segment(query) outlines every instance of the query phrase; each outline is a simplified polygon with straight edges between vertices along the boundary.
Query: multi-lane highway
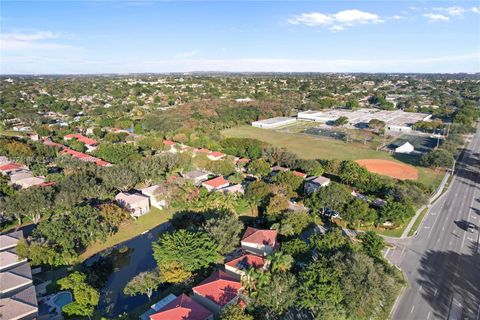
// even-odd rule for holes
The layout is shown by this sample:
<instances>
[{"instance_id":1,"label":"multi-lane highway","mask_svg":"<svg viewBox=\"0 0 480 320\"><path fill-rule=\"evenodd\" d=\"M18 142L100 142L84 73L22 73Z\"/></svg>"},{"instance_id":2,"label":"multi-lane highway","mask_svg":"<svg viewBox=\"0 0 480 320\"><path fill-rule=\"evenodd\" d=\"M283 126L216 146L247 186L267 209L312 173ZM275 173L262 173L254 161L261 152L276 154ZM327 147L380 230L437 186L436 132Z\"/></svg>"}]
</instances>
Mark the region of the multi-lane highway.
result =
<instances>
[{"instance_id":1,"label":"multi-lane highway","mask_svg":"<svg viewBox=\"0 0 480 320\"><path fill-rule=\"evenodd\" d=\"M480 250L479 246L480 212L480 125L475 135L459 159L454 177L448 190L430 209L415 237L400 240L395 242L396 248L387 252L387 258L402 269L408 278L408 286L393 308L392 316L394 320L469 319L480 320Z\"/></svg>"}]
</instances>

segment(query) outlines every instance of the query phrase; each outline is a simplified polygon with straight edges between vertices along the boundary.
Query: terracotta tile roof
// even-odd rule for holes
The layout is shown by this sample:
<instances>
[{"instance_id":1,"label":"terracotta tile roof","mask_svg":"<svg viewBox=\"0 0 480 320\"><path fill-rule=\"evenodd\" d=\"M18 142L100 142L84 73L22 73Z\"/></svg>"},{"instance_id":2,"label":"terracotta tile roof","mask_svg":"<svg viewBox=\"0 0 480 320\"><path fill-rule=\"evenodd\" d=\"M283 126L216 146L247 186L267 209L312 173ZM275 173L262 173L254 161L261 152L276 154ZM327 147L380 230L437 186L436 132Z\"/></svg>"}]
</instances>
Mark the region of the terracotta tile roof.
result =
<instances>
[{"instance_id":1,"label":"terracotta tile roof","mask_svg":"<svg viewBox=\"0 0 480 320\"><path fill-rule=\"evenodd\" d=\"M218 188L226 184L229 184L229 182L221 176L214 178L210 180L208 180L202 183L202 184L210 186L216 188Z\"/></svg>"},{"instance_id":2,"label":"terracotta tile roof","mask_svg":"<svg viewBox=\"0 0 480 320\"><path fill-rule=\"evenodd\" d=\"M99 158L96 162L95 160L95 164L99 166L108 166L112 164L108 162L100 159Z\"/></svg>"},{"instance_id":3,"label":"terracotta tile roof","mask_svg":"<svg viewBox=\"0 0 480 320\"><path fill-rule=\"evenodd\" d=\"M209 156L217 157L221 157L226 155L225 154L221 152L215 151L211 152L210 151Z\"/></svg>"},{"instance_id":4,"label":"terracotta tile roof","mask_svg":"<svg viewBox=\"0 0 480 320\"><path fill-rule=\"evenodd\" d=\"M275 246L276 243L277 231L273 230L262 230L251 227L248 227L243 236L241 241L244 242L253 243L261 245L264 245Z\"/></svg>"},{"instance_id":5,"label":"terracotta tile roof","mask_svg":"<svg viewBox=\"0 0 480 320\"><path fill-rule=\"evenodd\" d=\"M307 173L306 175L305 173L294 170L292 172L293 174L302 178L306 178L307 177Z\"/></svg>"},{"instance_id":6,"label":"terracotta tile roof","mask_svg":"<svg viewBox=\"0 0 480 320\"><path fill-rule=\"evenodd\" d=\"M176 143L174 141L168 140L163 140L163 142L165 145L174 146Z\"/></svg>"},{"instance_id":7,"label":"terracotta tile roof","mask_svg":"<svg viewBox=\"0 0 480 320\"><path fill-rule=\"evenodd\" d=\"M5 172L13 170L22 169L20 168L25 168L25 165L17 163L11 163L7 164L0 166L0 171L5 171Z\"/></svg>"},{"instance_id":8,"label":"terracotta tile roof","mask_svg":"<svg viewBox=\"0 0 480 320\"><path fill-rule=\"evenodd\" d=\"M251 267L257 268L261 268L265 265L266 261L266 259L262 257L252 254L247 253L237 258L226 263L224 264L226 265L241 270L245 270L250 268Z\"/></svg>"},{"instance_id":9,"label":"terracotta tile roof","mask_svg":"<svg viewBox=\"0 0 480 320\"><path fill-rule=\"evenodd\" d=\"M220 270L217 270L209 277L202 282L197 286L192 288L195 293L209 299L215 303L220 306L224 306L232 300L238 295L238 291L241 289L241 283L235 278Z\"/></svg>"},{"instance_id":10,"label":"terracotta tile roof","mask_svg":"<svg viewBox=\"0 0 480 320\"><path fill-rule=\"evenodd\" d=\"M250 159L246 158L241 158L236 161L242 163L246 163L250 162Z\"/></svg>"},{"instance_id":11,"label":"terracotta tile roof","mask_svg":"<svg viewBox=\"0 0 480 320\"><path fill-rule=\"evenodd\" d=\"M186 295L182 294L174 300L169 303L164 307L157 313L150 315L150 320L205 320L212 316L212 313L204 307Z\"/></svg>"},{"instance_id":12,"label":"terracotta tile roof","mask_svg":"<svg viewBox=\"0 0 480 320\"><path fill-rule=\"evenodd\" d=\"M86 137L81 134L68 134L64 136L64 139L70 139L75 138L86 145L95 145L99 143L96 140Z\"/></svg>"}]
</instances>

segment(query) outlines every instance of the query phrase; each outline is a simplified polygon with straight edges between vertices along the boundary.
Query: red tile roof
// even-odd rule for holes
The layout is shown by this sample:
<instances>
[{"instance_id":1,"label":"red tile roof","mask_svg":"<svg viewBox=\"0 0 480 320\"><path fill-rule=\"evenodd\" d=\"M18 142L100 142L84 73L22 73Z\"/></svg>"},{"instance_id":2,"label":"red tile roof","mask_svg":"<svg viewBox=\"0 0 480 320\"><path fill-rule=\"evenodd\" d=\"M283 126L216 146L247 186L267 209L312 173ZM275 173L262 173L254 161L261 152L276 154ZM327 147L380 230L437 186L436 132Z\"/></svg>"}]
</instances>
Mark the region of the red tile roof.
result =
<instances>
[{"instance_id":1,"label":"red tile roof","mask_svg":"<svg viewBox=\"0 0 480 320\"><path fill-rule=\"evenodd\" d=\"M221 152L215 151L214 152L210 152L209 155L215 157L220 157L225 156L225 154Z\"/></svg>"},{"instance_id":2,"label":"red tile roof","mask_svg":"<svg viewBox=\"0 0 480 320\"><path fill-rule=\"evenodd\" d=\"M242 163L246 163L250 162L250 159L246 158L241 158L236 161Z\"/></svg>"},{"instance_id":3,"label":"red tile roof","mask_svg":"<svg viewBox=\"0 0 480 320\"><path fill-rule=\"evenodd\" d=\"M80 134L68 134L64 136L64 139L70 139L75 138L86 145L95 145L99 143L95 140L84 136Z\"/></svg>"},{"instance_id":4,"label":"red tile roof","mask_svg":"<svg viewBox=\"0 0 480 320\"><path fill-rule=\"evenodd\" d=\"M212 313L201 305L186 295L182 294L162 308L159 312L154 314L150 315L150 320L205 320L212 316Z\"/></svg>"},{"instance_id":5,"label":"red tile roof","mask_svg":"<svg viewBox=\"0 0 480 320\"><path fill-rule=\"evenodd\" d=\"M307 177L307 173L306 175L305 173L294 170L293 169L292 173L297 176L304 178Z\"/></svg>"},{"instance_id":6,"label":"red tile roof","mask_svg":"<svg viewBox=\"0 0 480 320\"><path fill-rule=\"evenodd\" d=\"M172 146L176 144L174 141L168 140L163 140L163 143L166 145Z\"/></svg>"},{"instance_id":7,"label":"red tile roof","mask_svg":"<svg viewBox=\"0 0 480 320\"><path fill-rule=\"evenodd\" d=\"M96 158L84 153L80 152L67 148L61 151L61 154L68 154L74 157L79 159L91 161L95 161Z\"/></svg>"},{"instance_id":8,"label":"red tile roof","mask_svg":"<svg viewBox=\"0 0 480 320\"><path fill-rule=\"evenodd\" d=\"M23 168L26 167L22 164L16 163L7 163L9 164L1 165L0 167L0 171L9 171Z\"/></svg>"},{"instance_id":9,"label":"red tile roof","mask_svg":"<svg viewBox=\"0 0 480 320\"><path fill-rule=\"evenodd\" d=\"M235 278L222 271L217 270L209 277L202 282L197 286L192 288L195 293L211 300L215 303L220 306L224 306L236 297L237 297L238 293L242 286L240 282Z\"/></svg>"},{"instance_id":10,"label":"red tile roof","mask_svg":"<svg viewBox=\"0 0 480 320\"><path fill-rule=\"evenodd\" d=\"M43 187L54 186L56 185L56 182L44 182L39 185L39 186Z\"/></svg>"},{"instance_id":11,"label":"red tile roof","mask_svg":"<svg viewBox=\"0 0 480 320\"><path fill-rule=\"evenodd\" d=\"M253 243L261 245L264 245L275 246L276 243L277 231L273 230L262 230L251 227L248 227L243 236L241 241L244 242Z\"/></svg>"},{"instance_id":12,"label":"red tile roof","mask_svg":"<svg viewBox=\"0 0 480 320\"><path fill-rule=\"evenodd\" d=\"M221 176L214 178L210 180L208 180L202 183L215 188L218 188L225 185L225 184L229 184L229 182Z\"/></svg>"},{"instance_id":13,"label":"red tile roof","mask_svg":"<svg viewBox=\"0 0 480 320\"><path fill-rule=\"evenodd\" d=\"M242 270L244 270L248 269L252 267L257 268L261 268L265 265L266 261L266 259L262 257L252 254L248 254L248 253L226 263L225 264L225 265Z\"/></svg>"},{"instance_id":14,"label":"red tile roof","mask_svg":"<svg viewBox=\"0 0 480 320\"><path fill-rule=\"evenodd\" d=\"M97 159L99 160L95 161L95 164L99 166L108 166L112 164L108 162L101 159Z\"/></svg>"}]
</instances>

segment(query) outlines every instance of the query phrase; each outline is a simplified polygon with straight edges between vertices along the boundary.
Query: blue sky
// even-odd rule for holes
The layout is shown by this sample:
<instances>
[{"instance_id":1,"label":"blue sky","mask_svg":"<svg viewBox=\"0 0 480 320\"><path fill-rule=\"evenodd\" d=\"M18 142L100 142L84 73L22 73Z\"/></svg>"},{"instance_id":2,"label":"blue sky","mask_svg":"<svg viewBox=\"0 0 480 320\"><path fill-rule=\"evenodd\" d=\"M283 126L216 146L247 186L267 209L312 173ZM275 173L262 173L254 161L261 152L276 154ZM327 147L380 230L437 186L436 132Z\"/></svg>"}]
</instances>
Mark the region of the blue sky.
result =
<instances>
[{"instance_id":1,"label":"blue sky","mask_svg":"<svg viewBox=\"0 0 480 320\"><path fill-rule=\"evenodd\" d=\"M57 1L51 2L1 1L0 70L1 74L20 73L120 73L143 72L230 71L399 72L480 72L480 1L474 1L314 1L301 2L273 1L190 1Z\"/></svg>"}]
</instances>

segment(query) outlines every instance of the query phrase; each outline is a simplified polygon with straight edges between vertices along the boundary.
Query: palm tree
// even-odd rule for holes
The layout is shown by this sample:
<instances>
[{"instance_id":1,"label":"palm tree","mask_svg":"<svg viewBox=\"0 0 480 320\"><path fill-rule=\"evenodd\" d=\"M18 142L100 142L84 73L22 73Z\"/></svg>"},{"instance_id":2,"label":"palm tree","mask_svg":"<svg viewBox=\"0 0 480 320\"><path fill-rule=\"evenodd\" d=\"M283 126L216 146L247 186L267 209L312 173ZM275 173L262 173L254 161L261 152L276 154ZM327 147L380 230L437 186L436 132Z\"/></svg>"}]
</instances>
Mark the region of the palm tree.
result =
<instances>
[{"instance_id":1,"label":"palm tree","mask_svg":"<svg viewBox=\"0 0 480 320\"><path fill-rule=\"evenodd\" d=\"M268 260L270 261L270 268L272 272L284 272L288 271L292 267L293 261L293 259L291 255L280 253L282 252L275 252L270 256Z\"/></svg>"}]
</instances>

